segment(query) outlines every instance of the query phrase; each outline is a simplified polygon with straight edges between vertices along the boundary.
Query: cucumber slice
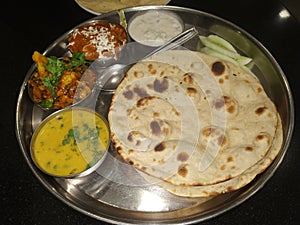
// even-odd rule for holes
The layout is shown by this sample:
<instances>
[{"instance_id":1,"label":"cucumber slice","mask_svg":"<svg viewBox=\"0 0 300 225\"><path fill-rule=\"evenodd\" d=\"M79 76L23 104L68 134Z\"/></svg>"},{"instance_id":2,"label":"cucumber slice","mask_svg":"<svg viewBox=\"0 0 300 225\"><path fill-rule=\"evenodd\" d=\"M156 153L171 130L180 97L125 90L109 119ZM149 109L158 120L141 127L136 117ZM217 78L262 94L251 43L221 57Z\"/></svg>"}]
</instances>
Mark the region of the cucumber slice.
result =
<instances>
[{"instance_id":1,"label":"cucumber slice","mask_svg":"<svg viewBox=\"0 0 300 225\"><path fill-rule=\"evenodd\" d=\"M208 47L204 47L199 50L204 53L218 58L232 63L238 66L239 66L239 65L235 60L228 56L220 53L216 51L215 50Z\"/></svg>"},{"instance_id":2,"label":"cucumber slice","mask_svg":"<svg viewBox=\"0 0 300 225\"><path fill-rule=\"evenodd\" d=\"M252 59L248 57L244 56L241 56L235 59L236 60L238 64L242 65L246 65L252 61Z\"/></svg>"},{"instance_id":3,"label":"cucumber slice","mask_svg":"<svg viewBox=\"0 0 300 225\"><path fill-rule=\"evenodd\" d=\"M209 35L207 38L212 42L217 44L225 48L230 51L237 53L236 49L233 46L233 45L224 39L216 35Z\"/></svg>"},{"instance_id":4,"label":"cucumber slice","mask_svg":"<svg viewBox=\"0 0 300 225\"><path fill-rule=\"evenodd\" d=\"M224 39L216 35L211 35L207 36L199 36L200 41L201 41L204 46L201 50L203 52L207 54L212 55L225 60L233 63L236 65L241 66L245 66L251 62L252 58L240 55L230 43Z\"/></svg>"},{"instance_id":5,"label":"cucumber slice","mask_svg":"<svg viewBox=\"0 0 300 225\"><path fill-rule=\"evenodd\" d=\"M239 53L233 52L215 43L208 38L204 36L199 36L200 39L204 46L209 47L209 48L214 50L222 54L223 55L225 55L231 58L237 58L241 55L237 54Z\"/></svg>"}]
</instances>

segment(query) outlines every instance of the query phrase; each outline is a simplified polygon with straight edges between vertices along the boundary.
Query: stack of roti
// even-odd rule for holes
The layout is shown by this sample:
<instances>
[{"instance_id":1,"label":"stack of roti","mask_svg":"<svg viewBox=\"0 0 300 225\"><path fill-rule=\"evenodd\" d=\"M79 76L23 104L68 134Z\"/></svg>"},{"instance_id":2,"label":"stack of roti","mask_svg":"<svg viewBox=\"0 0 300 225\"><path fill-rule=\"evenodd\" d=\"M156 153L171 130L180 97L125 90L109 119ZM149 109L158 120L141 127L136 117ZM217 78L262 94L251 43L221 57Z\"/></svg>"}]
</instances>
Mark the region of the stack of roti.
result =
<instances>
[{"instance_id":1,"label":"stack of roti","mask_svg":"<svg viewBox=\"0 0 300 225\"><path fill-rule=\"evenodd\" d=\"M108 116L112 137L115 148L123 159L136 168L149 183L158 185L170 192L179 196L198 197L208 197L238 189L249 183L270 165L280 150L283 139L281 120L275 106L256 77L237 66L214 57L198 52L183 50L170 50L153 56L134 65L127 73L114 93Z\"/></svg>"}]
</instances>

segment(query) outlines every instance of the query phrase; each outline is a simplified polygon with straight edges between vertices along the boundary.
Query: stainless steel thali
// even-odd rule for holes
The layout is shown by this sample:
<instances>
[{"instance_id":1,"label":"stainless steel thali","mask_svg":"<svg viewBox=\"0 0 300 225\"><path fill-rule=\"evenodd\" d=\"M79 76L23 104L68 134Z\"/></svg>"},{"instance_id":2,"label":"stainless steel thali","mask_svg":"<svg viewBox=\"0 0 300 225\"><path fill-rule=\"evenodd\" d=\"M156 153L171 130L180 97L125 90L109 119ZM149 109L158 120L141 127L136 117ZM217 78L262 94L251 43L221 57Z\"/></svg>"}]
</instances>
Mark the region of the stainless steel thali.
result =
<instances>
[{"instance_id":1,"label":"stainless steel thali","mask_svg":"<svg viewBox=\"0 0 300 225\"><path fill-rule=\"evenodd\" d=\"M124 10L127 21L138 12L151 9L172 11L182 19L186 29L195 25L200 34L214 33L230 41L238 50L254 59L253 71L261 81L271 99L275 102L282 119L284 132L284 141L281 151L275 160L266 171L242 189L212 198L187 198L175 196L154 185L144 186L132 185L139 177L125 164L119 163L118 155L111 153L97 171L85 177L70 179L54 178L46 175L36 168L31 160L29 148L31 137L35 127L48 115L32 103L26 92L26 83L36 66L34 65L29 69L24 79L19 95L16 112L16 134L23 154L29 166L41 183L53 194L62 201L77 210L91 217L111 223L134 224L172 224L200 222L220 214L240 204L257 192L272 176L280 164L289 146L294 124L294 108L291 92L285 76L277 62L263 45L247 32L233 24L223 19L207 13L185 8L169 6L146 6L142 7L129 8ZM44 53L48 55L64 56L69 54L67 47L67 38L73 29L61 36L46 49ZM99 94L95 107L96 111L106 116L112 95L111 92ZM99 19L108 20L114 22L119 22L118 12L110 12L93 18L90 20ZM199 38L194 38L185 44L185 47L191 50L196 50Z\"/></svg>"}]
</instances>

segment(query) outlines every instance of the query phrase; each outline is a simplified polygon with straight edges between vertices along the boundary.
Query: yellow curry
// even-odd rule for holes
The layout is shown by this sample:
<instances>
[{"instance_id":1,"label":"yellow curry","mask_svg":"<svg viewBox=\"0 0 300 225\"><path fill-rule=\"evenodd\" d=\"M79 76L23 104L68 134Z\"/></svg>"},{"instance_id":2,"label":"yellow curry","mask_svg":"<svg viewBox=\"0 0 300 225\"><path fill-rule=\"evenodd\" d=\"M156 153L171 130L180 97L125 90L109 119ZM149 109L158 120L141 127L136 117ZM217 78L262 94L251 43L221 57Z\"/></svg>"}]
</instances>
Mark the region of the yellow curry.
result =
<instances>
[{"instance_id":1,"label":"yellow curry","mask_svg":"<svg viewBox=\"0 0 300 225\"><path fill-rule=\"evenodd\" d=\"M109 130L107 125L100 115L90 110L82 108L71 108L69 109L60 111L47 119L45 121L35 133L31 145L32 156L38 166L46 173L56 176L73 176L82 172L96 164L103 156L107 149L109 144Z\"/></svg>"}]
</instances>

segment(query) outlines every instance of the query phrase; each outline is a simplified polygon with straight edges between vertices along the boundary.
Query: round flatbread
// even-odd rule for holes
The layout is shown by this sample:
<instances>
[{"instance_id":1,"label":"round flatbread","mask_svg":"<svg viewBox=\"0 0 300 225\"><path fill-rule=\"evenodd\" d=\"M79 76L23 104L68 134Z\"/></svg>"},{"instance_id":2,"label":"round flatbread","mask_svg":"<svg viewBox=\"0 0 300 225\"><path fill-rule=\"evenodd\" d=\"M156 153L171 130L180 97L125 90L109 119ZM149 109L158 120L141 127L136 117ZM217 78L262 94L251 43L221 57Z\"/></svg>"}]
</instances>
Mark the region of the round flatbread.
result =
<instances>
[{"instance_id":1,"label":"round flatbread","mask_svg":"<svg viewBox=\"0 0 300 225\"><path fill-rule=\"evenodd\" d=\"M276 107L267 95L257 78L236 66L213 57L201 53L184 50L172 50L151 57L143 62L139 62L130 69L118 87L113 97L108 117L111 129L113 143L121 157L138 169L151 176L180 187L187 186L210 186L224 183L240 176L267 156L273 143L278 123Z\"/></svg>"},{"instance_id":2,"label":"round flatbread","mask_svg":"<svg viewBox=\"0 0 300 225\"><path fill-rule=\"evenodd\" d=\"M141 171L139 173L148 183L153 185L157 185L170 192L176 195L186 197L210 197L236 190L240 189L252 181L256 176L260 174L267 168L269 167L278 154L281 148L283 139L283 133L281 120L278 113L278 128L277 126L275 137L271 147L265 157L258 161L257 163L246 170L240 175L226 181L211 185L195 186L185 186L175 185L149 175Z\"/></svg>"},{"instance_id":3,"label":"round flatbread","mask_svg":"<svg viewBox=\"0 0 300 225\"><path fill-rule=\"evenodd\" d=\"M93 12L98 13L104 13L125 8L138 6L149 5L164 5L168 3L170 1L166 0L75 0L79 5Z\"/></svg>"}]
</instances>

